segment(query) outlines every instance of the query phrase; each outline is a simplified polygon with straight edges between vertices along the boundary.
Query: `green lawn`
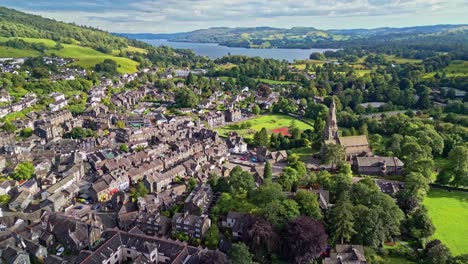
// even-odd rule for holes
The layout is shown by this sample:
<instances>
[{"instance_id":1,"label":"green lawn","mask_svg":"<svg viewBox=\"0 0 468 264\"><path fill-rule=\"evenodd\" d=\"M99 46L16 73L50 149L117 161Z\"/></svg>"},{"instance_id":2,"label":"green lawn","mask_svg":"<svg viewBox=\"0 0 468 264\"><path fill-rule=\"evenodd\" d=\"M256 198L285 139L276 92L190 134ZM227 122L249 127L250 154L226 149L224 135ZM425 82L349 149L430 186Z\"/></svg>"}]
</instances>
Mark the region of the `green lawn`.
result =
<instances>
[{"instance_id":1,"label":"green lawn","mask_svg":"<svg viewBox=\"0 0 468 264\"><path fill-rule=\"evenodd\" d=\"M432 188L424 202L425 206L428 208L429 214L436 228L436 231L433 237L439 239L449 247L453 255L468 254L468 226L467 222L468 218L468 192L458 192L454 191L450 192L442 189L436 189Z\"/></svg>"},{"instance_id":2,"label":"green lawn","mask_svg":"<svg viewBox=\"0 0 468 264\"><path fill-rule=\"evenodd\" d=\"M257 78L254 80L266 83L271 85L278 84L297 84L294 82L286 81L282 81L266 79Z\"/></svg>"},{"instance_id":3,"label":"green lawn","mask_svg":"<svg viewBox=\"0 0 468 264\"><path fill-rule=\"evenodd\" d=\"M270 114L266 115L262 115L252 119L236 123L236 125L240 125L248 122L251 124L250 128L235 130L231 124L222 128L217 129L218 133L222 136L227 136L231 131L235 131L245 138L252 138L254 133L260 130L264 127L269 131L279 128L285 127L289 127L292 120L296 120L296 124L298 128L302 130L309 129L313 129L313 127L303 122L292 117L286 115L274 114Z\"/></svg>"},{"instance_id":4,"label":"green lawn","mask_svg":"<svg viewBox=\"0 0 468 264\"><path fill-rule=\"evenodd\" d=\"M111 59L117 62L118 66L119 64L118 71L121 73L132 73L137 71L138 62L132 60L128 58L119 57L108 54L103 53L88 47L83 47L78 45L70 44L62 44L63 48L59 50L52 49L55 47L56 43L55 41L47 39L27 38L20 38L27 42L43 43L50 49L45 53L48 55L54 54L59 57L75 59L76 61L72 64L78 65L84 68L92 68L97 64L102 62L106 59ZM131 51L138 51L143 52L144 50L133 47L129 47L128 50ZM0 42L9 40L7 38L0 38ZM36 51L21 50L23 52L27 52L31 53ZM2 50L0 46L0 55L3 55ZM18 54L20 54L18 50L12 52ZM36 56L40 54L36 52ZM22 57L27 57L23 55Z\"/></svg>"},{"instance_id":5,"label":"green lawn","mask_svg":"<svg viewBox=\"0 0 468 264\"><path fill-rule=\"evenodd\" d=\"M40 53L38 51L32 50L25 50L12 48L10 47L0 46L0 58L17 58L30 57L34 57L39 56Z\"/></svg>"}]
</instances>

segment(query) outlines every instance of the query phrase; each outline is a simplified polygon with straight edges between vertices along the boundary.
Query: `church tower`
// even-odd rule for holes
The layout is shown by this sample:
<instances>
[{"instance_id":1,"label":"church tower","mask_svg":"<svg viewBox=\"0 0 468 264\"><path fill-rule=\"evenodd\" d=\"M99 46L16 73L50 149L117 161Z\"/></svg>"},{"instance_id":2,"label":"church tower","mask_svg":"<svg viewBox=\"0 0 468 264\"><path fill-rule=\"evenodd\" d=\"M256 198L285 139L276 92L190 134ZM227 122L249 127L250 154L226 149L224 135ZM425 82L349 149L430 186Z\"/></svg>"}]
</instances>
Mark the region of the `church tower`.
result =
<instances>
[{"instance_id":1,"label":"church tower","mask_svg":"<svg viewBox=\"0 0 468 264\"><path fill-rule=\"evenodd\" d=\"M333 97L332 103L330 107L324 132L323 139L326 143L337 143L338 137L338 128L336 114L336 107L334 98Z\"/></svg>"}]
</instances>

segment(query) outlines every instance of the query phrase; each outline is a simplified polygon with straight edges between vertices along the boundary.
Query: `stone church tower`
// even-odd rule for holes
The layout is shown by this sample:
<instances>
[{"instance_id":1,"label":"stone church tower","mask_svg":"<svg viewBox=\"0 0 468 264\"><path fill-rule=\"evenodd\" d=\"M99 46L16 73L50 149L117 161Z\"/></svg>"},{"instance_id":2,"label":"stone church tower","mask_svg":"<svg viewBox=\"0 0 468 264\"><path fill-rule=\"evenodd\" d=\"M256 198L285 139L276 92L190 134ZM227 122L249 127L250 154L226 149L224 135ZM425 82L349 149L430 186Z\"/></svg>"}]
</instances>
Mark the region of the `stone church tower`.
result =
<instances>
[{"instance_id":1,"label":"stone church tower","mask_svg":"<svg viewBox=\"0 0 468 264\"><path fill-rule=\"evenodd\" d=\"M338 140L338 128L336 114L336 107L334 98L330 107L324 131L323 139L326 144L328 144L332 143L336 144Z\"/></svg>"}]
</instances>

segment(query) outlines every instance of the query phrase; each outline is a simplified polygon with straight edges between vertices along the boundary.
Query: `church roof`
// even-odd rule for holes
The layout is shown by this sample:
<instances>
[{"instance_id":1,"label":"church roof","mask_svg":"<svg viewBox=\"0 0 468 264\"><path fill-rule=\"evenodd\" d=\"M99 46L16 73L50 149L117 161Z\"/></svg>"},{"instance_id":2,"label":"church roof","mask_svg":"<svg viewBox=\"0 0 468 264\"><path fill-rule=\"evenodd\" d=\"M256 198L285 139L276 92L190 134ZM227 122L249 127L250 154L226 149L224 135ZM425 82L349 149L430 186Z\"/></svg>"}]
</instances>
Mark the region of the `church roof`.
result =
<instances>
[{"instance_id":1,"label":"church roof","mask_svg":"<svg viewBox=\"0 0 468 264\"><path fill-rule=\"evenodd\" d=\"M368 136L362 135L360 136L355 136L339 137L339 141L342 146L346 148L346 147L363 146L368 146L369 144L367 137Z\"/></svg>"}]
</instances>

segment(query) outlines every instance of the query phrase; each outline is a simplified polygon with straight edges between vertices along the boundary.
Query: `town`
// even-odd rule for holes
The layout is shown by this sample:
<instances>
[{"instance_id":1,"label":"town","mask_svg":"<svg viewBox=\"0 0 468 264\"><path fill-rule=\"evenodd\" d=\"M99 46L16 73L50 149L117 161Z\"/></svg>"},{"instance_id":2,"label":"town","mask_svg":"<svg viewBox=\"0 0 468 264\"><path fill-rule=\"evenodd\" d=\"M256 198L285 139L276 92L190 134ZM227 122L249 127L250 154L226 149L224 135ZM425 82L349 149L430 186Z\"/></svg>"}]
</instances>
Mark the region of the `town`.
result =
<instances>
[{"instance_id":1,"label":"town","mask_svg":"<svg viewBox=\"0 0 468 264\"><path fill-rule=\"evenodd\" d=\"M216 59L196 55L192 51L155 46L98 30L35 17L44 24L26 27L32 37L11 35L30 22L29 15L0 7L9 20L0 31L0 216L0 263L189 263L193 264L306 263L344 264L395 263L467 264L465 215L468 180L467 77L453 66L466 63L462 46L448 53L439 52L437 39L429 43L431 51L391 39L397 47L376 41L375 47L354 47L361 39L351 39L345 48L311 53L309 59L290 61L228 54Z\"/></svg>"}]
</instances>

